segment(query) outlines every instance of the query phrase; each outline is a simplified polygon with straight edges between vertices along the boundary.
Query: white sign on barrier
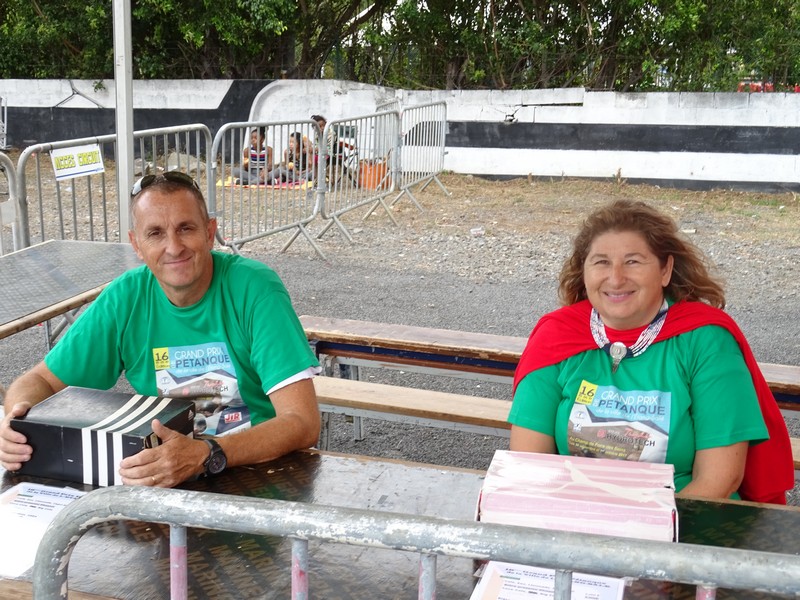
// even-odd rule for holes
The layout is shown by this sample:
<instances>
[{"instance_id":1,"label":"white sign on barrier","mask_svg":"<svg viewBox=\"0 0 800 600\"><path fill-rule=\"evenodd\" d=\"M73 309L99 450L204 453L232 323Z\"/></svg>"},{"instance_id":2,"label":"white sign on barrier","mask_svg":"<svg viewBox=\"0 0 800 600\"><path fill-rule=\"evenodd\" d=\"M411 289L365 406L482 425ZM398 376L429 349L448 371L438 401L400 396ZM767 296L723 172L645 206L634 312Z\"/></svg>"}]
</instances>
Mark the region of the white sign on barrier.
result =
<instances>
[{"instance_id":1,"label":"white sign on barrier","mask_svg":"<svg viewBox=\"0 0 800 600\"><path fill-rule=\"evenodd\" d=\"M57 181L69 179L85 175L104 172L104 164L99 144L91 144L74 147L54 149L50 152L55 175Z\"/></svg>"}]
</instances>

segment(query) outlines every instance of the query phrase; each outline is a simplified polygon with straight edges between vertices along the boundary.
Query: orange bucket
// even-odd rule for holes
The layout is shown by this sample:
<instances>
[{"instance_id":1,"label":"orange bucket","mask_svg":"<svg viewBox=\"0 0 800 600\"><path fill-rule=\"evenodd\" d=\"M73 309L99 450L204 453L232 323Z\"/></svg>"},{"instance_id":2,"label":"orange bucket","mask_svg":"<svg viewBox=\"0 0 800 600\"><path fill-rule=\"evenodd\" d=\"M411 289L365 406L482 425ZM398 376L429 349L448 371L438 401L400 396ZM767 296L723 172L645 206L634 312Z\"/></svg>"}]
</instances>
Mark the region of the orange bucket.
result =
<instances>
[{"instance_id":1,"label":"orange bucket","mask_svg":"<svg viewBox=\"0 0 800 600\"><path fill-rule=\"evenodd\" d=\"M359 162L359 168L358 183L360 188L373 190L389 188L389 181L387 175L387 163L382 161L375 161L363 160Z\"/></svg>"}]
</instances>

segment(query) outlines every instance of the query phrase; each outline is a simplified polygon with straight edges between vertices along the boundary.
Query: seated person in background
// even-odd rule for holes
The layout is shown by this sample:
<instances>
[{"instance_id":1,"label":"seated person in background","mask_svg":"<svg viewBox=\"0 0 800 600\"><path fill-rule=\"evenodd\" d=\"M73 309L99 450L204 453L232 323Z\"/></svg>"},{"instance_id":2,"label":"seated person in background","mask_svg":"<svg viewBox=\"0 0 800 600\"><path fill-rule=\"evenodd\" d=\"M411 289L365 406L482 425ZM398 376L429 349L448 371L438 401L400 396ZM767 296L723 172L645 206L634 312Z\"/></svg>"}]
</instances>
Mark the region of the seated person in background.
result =
<instances>
[{"instance_id":1,"label":"seated person in background","mask_svg":"<svg viewBox=\"0 0 800 600\"><path fill-rule=\"evenodd\" d=\"M338 137L333 128L330 128L326 137L326 144L329 158L334 159L338 153ZM327 124L327 121L325 117L320 115L312 115L310 119L317 123L319 130L319 135L321 136L323 133ZM315 163L318 162L318 156L320 153L320 138L315 139L314 151L315 159Z\"/></svg>"},{"instance_id":2,"label":"seated person in background","mask_svg":"<svg viewBox=\"0 0 800 600\"><path fill-rule=\"evenodd\" d=\"M341 145L337 134L334 128L330 128L326 135L324 133L327 122L326 117L319 115L312 115L311 120L315 121L320 130L315 140L314 151L314 162L315 168L320 169L320 162L319 158L322 153L322 149L321 136L325 135L325 145L327 146L327 158L323 167L326 180L330 180L332 172L335 174L343 158Z\"/></svg>"},{"instance_id":3,"label":"seated person in background","mask_svg":"<svg viewBox=\"0 0 800 600\"><path fill-rule=\"evenodd\" d=\"M282 182L299 182L311 178L313 171L313 149L307 139L301 133L296 131L290 135L287 147L284 151L284 158L281 164L267 174L266 179L267 184L278 184Z\"/></svg>"},{"instance_id":4,"label":"seated person in background","mask_svg":"<svg viewBox=\"0 0 800 600\"><path fill-rule=\"evenodd\" d=\"M263 263L237 255L212 251L217 223L209 217L203 195L195 181L182 172L171 172L141 179L132 190L130 243L145 264L115 279L65 333L43 361L18 378L7 390L4 406L5 417L0 425L0 464L9 471L17 470L33 453L24 436L10 427L12 417L22 417L31 406L69 385L105 389L113 387L122 372L138 394L186 397L184 381L191 368L193 377L226 382L219 393L231 400L242 400L250 410L251 428L210 440L188 438L153 420L152 427L164 444L122 460L120 473L125 484L171 487L201 473L216 474L219 464L233 466L262 462L316 444L321 426L312 377L320 370L279 276ZM183 356L214 356L213 365L188 365ZM198 394L208 395L201 384Z\"/></svg>"},{"instance_id":5,"label":"seated person in background","mask_svg":"<svg viewBox=\"0 0 800 600\"><path fill-rule=\"evenodd\" d=\"M266 127L259 127L251 130L250 135L250 144L243 149L242 158L242 168L232 168L231 175L236 184L257 184L265 182L267 171L273 165L273 150L271 146L266 145Z\"/></svg>"},{"instance_id":6,"label":"seated person in background","mask_svg":"<svg viewBox=\"0 0 800 600\"><path fill-rule=\"evenodd\" d=\"M559 296L565 306L542 317L533 330L515 374L513 403L510 413L512 450L668 463L674 465L676 491L709 498L728 498L737 492L743 499L785 504L785 490L793 488L794 474L790 443L785 423L749 346L737 325L722 309L726 303L721 285L709 275L703 254L680 234L674 221L642 202L618 201L595 210L585 221L560 274Z\"/></svg>"}]
</instances>

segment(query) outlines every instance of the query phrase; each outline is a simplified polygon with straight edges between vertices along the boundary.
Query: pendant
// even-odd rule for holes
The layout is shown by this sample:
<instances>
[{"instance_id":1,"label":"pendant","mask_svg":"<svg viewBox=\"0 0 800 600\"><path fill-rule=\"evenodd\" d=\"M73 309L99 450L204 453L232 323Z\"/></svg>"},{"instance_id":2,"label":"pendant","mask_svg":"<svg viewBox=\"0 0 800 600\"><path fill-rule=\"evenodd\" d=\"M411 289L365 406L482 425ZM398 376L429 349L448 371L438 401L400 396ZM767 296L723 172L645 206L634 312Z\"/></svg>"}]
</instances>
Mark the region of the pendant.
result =
<instances>
[{"instance_id":1,"label":"pendant","mask_svg":"<svg viewBox=\"0 0 800 600\"><path fill-rule=\"evenodd\" d=\"M628 350L627 346L621 342L616 342L611 345L609 349L609 353L612 359L612 373L616 372L622 360L627 356Z\"/></svg>"}]
</instances>

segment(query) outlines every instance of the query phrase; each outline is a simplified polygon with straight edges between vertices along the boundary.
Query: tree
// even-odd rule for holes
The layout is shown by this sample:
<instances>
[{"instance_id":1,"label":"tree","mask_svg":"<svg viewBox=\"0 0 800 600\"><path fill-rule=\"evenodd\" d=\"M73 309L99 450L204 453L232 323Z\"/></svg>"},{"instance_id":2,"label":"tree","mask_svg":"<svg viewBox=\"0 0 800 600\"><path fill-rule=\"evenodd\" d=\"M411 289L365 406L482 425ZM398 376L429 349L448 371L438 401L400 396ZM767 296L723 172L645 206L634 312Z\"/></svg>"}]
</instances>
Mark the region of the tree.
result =
<instances>
[{"instance_id":1,"label":"tree","mask_svg":"<svg viewBox=\"0 0 800 600\"><path fill-rule=\"evenodd\" d=\"M741 77L752 76L787 85L800 81L800 5L794 0L552 0L320 0L132 0L133 67L136 78L302 78L333 77L413 89L581 87L624 91L671 90L733 90ZM6 0L0 7L0 77L113 78L112 19L109 0Z\"/></svg>"},{"instance_id":2,"label":"tree","mask_svg":"<svg viewBox=\"0 0 800 600\"><path fill-rule=\"evenodd\" d=\"M292 68L292 58L285 59L284 40L295 10L294 1L285 0L136 0L132 8L132 29L135 76L146 78L259 78L280 76L280 69Z\"/></svg>"},{"instance_id":3,"label":"tree","mask_svg":"<svg viewBox=\"0 0 800 600\"><path fill-rule=\"evenodd\" d=\"M112 27L109 3L96 0L5 0L0 10L0 78L92 78L113 73Z\"/></svg>"},{"instance_id":4,"label":"tree","mask_svg":"<svg viewBox=\"0 0 800 600\"><path fill-rule=\"evenodd\" d=\"M349 64L357 65L369 62L382 64L388 86L417 88L485 87L494 89L583 86L591 89L636 90L668 89L677 90L734 90L736 80L751 72L790 82L800 76L798 61L800 37L797 3L792 0L732 0L721 4L701 0L567 0L551 2L543 0L403 0L391 16L391 28L372 26L371 49L352 47Z\"/></svg>"},{"instance_id":5,"label":"tree","mask_svg":"<svg viewBox=\"0 0 800 600\"><path fill-rule=\"evenodd\" d=\"M310 2L302 0L298 3L298 10L295 14L294 27L298 58L295 68L289 73L289 77L312 78L319 78L328 60L344 39L353 39L370 20L385 13L393 4L394 0L377 0L366 4L351 0L329 0L322 2Z\"/></svg>"}]
</instances>

